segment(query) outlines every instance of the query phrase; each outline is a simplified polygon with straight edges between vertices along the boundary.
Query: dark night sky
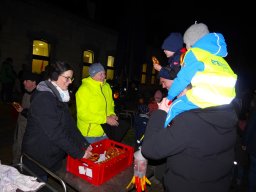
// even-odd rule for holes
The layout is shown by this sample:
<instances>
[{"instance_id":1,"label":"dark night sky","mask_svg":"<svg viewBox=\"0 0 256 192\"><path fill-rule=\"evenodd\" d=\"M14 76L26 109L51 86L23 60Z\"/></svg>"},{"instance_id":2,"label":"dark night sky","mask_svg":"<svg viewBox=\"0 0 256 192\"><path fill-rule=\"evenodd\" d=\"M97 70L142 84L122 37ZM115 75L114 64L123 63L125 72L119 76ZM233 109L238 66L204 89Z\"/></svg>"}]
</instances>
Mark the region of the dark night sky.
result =
<instances>
[{"instance_id":1,"label":"dark night sky","mask_svg":"<svg viewBox=\"0 0 256 192\"><path fill-rule=\"evenodd\" d=\"M207 5L206 8L199 8L203 5L196 4L188 5L184 2L168 1L155 1L151 3L144 1L131 1L118 1L117 3L113 3L113 1L105 1L98 3L101 11L99 20L106 26L121 30L126 27L129 28L129 25L132 25L134 31L144 30L144 33L147 41L160 48L163 40L171 32L177 31L178 32L184 33L186 29L196 21L205 23L209 28L210 31L223 33L229 47L233 49L238 48L237 52L240 52L239 47L245 47L249 45L250 40L246 31L246 29L251 30L252 27L246 25L249 21L250 17L243 13L241 13L243 4L238 5L241 7L236 9L234 3L232 4L232 8L227 5L218 4L218 1L212 2L215 5ZM136 22L137 19L140 22Z\"/></svg>"},{"instance_id":2,"label":"dark night sky","mask_svg":"<svg viewBox=\"0 0 256 192\"><path fill-rule=\"evenodd\" d=\"M113 7L109 4L102 4L103 9L102 14L102 22L107 26L113 27L121 31L127 28L127 30L131 30L135 33L142 30L147 42L149 42L160 49L163 41L170 33L175 31L184 33L186 29L196 21L205 23L211 32L219 32L223 34L226 41L229 54L227 58L228 62L241 79L241 80L253 85L256 80L256 66L253 62L252 57L252 53L253 49L250 49L253 40L254 28L250 23L255 23L250 15L251 13L249 3L244 3L224 5L220 2L216 1L206 3L205 8L201 8L203 4L196 4L186 5L186 2L168 1L158 1L143 3L143 1L136 1L136 4L131 1L121 1L115 5L117 8ZM109 6L111 11L107 13L104 13L105 8Z\"/></svg>"},{"instance_id":3,"label":"dark night sky","mask_svg":"<svg viewBox=\"0 0 256 192\"><path fill-rule=\"evenodd\" d=\"M73 0L68 2L60 0L41 0L69 10L74 13L83 16L88 17L87 9L89 5L85 2L93 2L96 6L95 19L98 23L119 31L131 28L135 32L140 30L144 31L147 42L160 47L163 40L171 32L175 31L184 33L187 28L196 21L203 22L208 25L210 31L223 33L228 43L232 43L232 41L237 41L239 39L245 39L244 43L247 43L245 32L246 29L251 30L251 27L244 24L250 22L251 17L248 16L249 10L247 10L250 6L248 3L244 4L241 3L237 5L233 2L232 5L223 5L220 1L208 2L207 5L195 1L189 5L186 2L169 0L165 1L155 1L151 2L144 0L123 0L119 1L115 0ZM243 10L244 6L248 7L244 10Z\"/></svg>"},{"instance_id":4,"label":"dark night sky","mask_svg":"<svg viewBox=\"0 0 256 192\"><path fill-rule=\"evenodd\" d=\"M116 30L122 33L138 35L141 39L145 38L145 41L155 47L160 49L163 41L168 35L171 32L179 32L184 33L186 29L196 21L205 23L211 32L219 32L223 34L226 41L229 54L227 59L234 70L241 74L241 78L247 78L247 81L254 82L256 67L252 60L252 49L248 49L252 43L253 28L254 27L247 23L253 23L250 10L251 5L243 3L235 4L235 3L223 5L223 1L205 2L205 3L193 1L191 4L187 4L187 2L166 0L168 1L156 1L150 2L142 0L123 0L119 1L115 0L88 0L89 2L93 2L97 6L95 17L96 22L105 26ZM86 13L85 8L89 4L86 4L86 0L72 0L72 2L65 2L58 0L42 0L44 1L48 1L82 16L88 17L88 13Z\"/></svg>"}]
</instances>

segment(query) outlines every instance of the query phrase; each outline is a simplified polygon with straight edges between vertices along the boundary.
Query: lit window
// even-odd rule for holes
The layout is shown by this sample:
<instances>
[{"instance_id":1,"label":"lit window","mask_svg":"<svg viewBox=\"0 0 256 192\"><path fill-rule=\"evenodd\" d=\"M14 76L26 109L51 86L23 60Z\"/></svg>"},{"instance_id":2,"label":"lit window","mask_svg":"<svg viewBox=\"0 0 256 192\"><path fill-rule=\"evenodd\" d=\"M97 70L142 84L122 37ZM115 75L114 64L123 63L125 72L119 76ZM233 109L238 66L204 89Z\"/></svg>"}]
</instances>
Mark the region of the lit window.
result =
<instances>
[{"instance_id":1,"label":"lit window","mask_svg":"<svg viewBox=\"0 0 256 192\"><path fill-rule=\"evenodd\" d=\"M145 62L142 66L142 70L141 79L141 84L145 84L146 82L146 75L147 69L147 65Z\"/></svg>"},{"instance_id":2,"label":"lit window","mask_svg":"<svg viewBox=\"0 0 256 192\"><path fill-rule=\"evenodd\" d=\"M146 73L147 68L147 64L145 62L142 67L142 72L145 73Z\"/></svg>"},{"instance_id":3,"label":"lit window","mask_svg":"<svg viewBox=\"0 0 256 192\"><path fill-rule=\"evenodd\" d=\"M108 56L108 60L107 65L109 67L114 67L114 57L112 56Z\"/></svg>"},{"instance_id":4,"label":"lit window","mask_svg":"<svg viewBox=\"0 0 256 192\"><path fill-rule=\"evenodd\" d=\"M141 80L141 84L145 84L146 82L146 75L144 74L142 74Z\"/></svg>"},{"instance_id":5,"label":"lit window","mask_svg":"<svg viewBox=\"0 0 256 192\"><path fill-rule=\"evenodd\" d=\"M107 64L107 68L106 79L111 80L113 80L114 76L114 57L112 56L108 56Z\"/></svg>"},{"instance_id":6,"label":"lit window","mask_svg":"<svg viewBox=\"0 0 256 192\"><path fill-rule=\"evenodd\" d=\"M151 80L151 84L155 84L155 76L152 75Z\"/></svg>"},{"instance_id":7,"label":"lit window","mask_svg":"<svg viewBox=\"0 0 256 192\"><path fill-rule=\"evenodd\" d=\"M90 50L87 50L83 52L83 65L82 74L82 78L88 77L89 75L89 67L94 61L94 52Z\"/></svg>"},{"instance_id":8,"label":"lit window","mask_svg":"<svg viewBox=\"0 0 256 192\"><path fill-rule=\"evenodd\" d=\"M155 74L156 74L156 69L155 71L154 67L152 67L152 75Z\"/></svg>"},{"instance_id":9,"label":"lit window","mask_svg":"<svg viewBox=\"0 0 256 192\"><path fill-rule=\"evenodd\" d=\"M82 78L88 77L89 75L89 66L85 66L84 64L82 71Z\"/></svg>"},{"instance_id":10,"label":"lit window","mask_svg":"<svg viewBox=\"0 0 256 192\"><path fill-rule=\"evenodd\" d=\"M114 70L112 69L107 69L106 79L111 80L113 80L114 74Z\"/></svg>"},{"instance_id":11,"label":"lit window","mask_svg":"<svg viewBox=\"0 0 256 192\"><path fill-rule=\"evenodd\" d=\"M155 71L154 67L152 67L151 81L151 84L155 84L156 82L156 69Z\"/></svg>"},{"instance_id":12,"label":"lit window","mask_svg":"<svg viewBox=\"0 0 256 192\"><path fill-rule=\"evenodd\" d=\"M49 58L50 46L47 42L39 40L34 40L33 43L33 53L32 58L33 56L32 63L32 72L40 74L41 73L44 71L45 71L45 67L49 64Z\"/></svg>"},{"instance_id":13,"label":"lit window","mask_svg":"<svg viewBox=\"0 0 256 192\"><path fill-rule=\"evenodd\" d=\"M85 52L84 50L83 57L83 61L84 63L88 63L92 64L94 60L94 53L90 50L86 50Z\"/></svg>"}]
</instances>

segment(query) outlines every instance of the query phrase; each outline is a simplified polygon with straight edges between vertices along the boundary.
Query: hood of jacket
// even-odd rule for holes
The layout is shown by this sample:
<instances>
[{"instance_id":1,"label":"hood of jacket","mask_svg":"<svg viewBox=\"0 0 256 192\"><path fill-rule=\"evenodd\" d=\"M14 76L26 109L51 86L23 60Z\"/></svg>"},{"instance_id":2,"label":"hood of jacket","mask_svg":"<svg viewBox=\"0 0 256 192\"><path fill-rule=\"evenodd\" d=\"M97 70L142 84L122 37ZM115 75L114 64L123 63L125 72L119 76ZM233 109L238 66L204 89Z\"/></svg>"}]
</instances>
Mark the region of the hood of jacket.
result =
<instances>
[{"instance_id":1,"label":"hood of jacket","mask_svg":"<svg viewBox=\"0 0 256 192\"><path fill-rule=\"evenodd\" d=\"M58 100L62 102L61 96L60 95L58 91L55 87L50 81L46 80L44 81L42 81L37 85L36 90L38 91L42 91L51 92L54 96L58 98Z\"/></svg>"},{"instance_id":2,"label":"hood of jacket","mask_svg":"<svg viewBox=\"0 0 256 192\"><path fill-rule=\"evenodd\" d=\"M89 77L82 79L82 84L90 84L90 86L94 86L97 87L105 85L106 81L105 79L104 82L97 81L92 78L89 76Z\"/></svg>"},{"instance_id":3,"label":"hood of jacket","mask_svg":"<svg viewBox=\"0 0 256 192\"><path fill-rule=\"evenodd\" d=\"M212 54L223 57L226 57L228 53L227 50L227 46L224 37L221 33L210 33L204 36L195 43L192 47L193 48L199 48L209 52Z\"/></svg>"}]
</instances>

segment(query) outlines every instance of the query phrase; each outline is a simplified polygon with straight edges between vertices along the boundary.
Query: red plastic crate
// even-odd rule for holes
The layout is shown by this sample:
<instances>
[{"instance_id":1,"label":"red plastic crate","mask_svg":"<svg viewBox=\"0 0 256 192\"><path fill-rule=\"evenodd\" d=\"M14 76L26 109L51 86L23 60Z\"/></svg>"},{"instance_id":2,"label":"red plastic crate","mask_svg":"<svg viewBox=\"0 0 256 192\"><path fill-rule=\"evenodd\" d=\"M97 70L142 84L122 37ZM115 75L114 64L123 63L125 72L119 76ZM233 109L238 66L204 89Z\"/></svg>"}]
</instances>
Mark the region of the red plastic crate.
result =
<instances>
[{"instance_id":1,"label":"red plastic crate","mask_svg":"<svg viewBox=\"0 0 256 192\"><path fill-rule=\"evenodd\" d=\"M92 143L93 151L91 152L101 154L109 148L111 147L115 147L124 150L125 152L104 162L98 163L96 163L90 160L86 159L75 159L70 156L68 156L66 170L71 173L97 186L102 184L128 167L133 163L133 157L134 151L133 147L123 144L109 139L105 139L103 140L98 142Z\"/></svg>"}]
</instances>

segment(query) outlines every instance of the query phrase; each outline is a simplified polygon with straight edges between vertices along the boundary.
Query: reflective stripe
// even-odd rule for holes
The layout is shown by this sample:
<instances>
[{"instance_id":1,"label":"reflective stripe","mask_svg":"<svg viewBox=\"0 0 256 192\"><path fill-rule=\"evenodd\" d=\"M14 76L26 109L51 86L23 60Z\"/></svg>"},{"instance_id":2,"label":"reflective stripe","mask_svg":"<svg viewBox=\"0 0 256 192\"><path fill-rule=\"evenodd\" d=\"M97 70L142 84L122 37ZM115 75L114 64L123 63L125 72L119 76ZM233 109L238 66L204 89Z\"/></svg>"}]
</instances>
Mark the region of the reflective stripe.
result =
<instances>
[{"instance_id":1,"label":"reflective stripe","mask_svg":"<svg viewBox=\"0 0 256 192\"><path fill-rule=\"evenodd\" d=\"M235 86L237 79L238 78L232 77L215 76L206 75L202 74L198 74L195 79L194 77L191 82L193 84L203 83L204 84L210 84L215 86L226 87L228 88L229 87L233 88Z\"/></svg>"},{"instance_id":2,"label":"reflective stripe","mask_svg":"<svg viewBox=\"0 0 256 192\"><path fill-rule=\"evenodd\" d=\"M210 91L208 92L203 89L194 89L194 91L192 87L192 90L189 90L187 93L188 96L190 101L193 103L196 103L199 107L203 108L213 106L219 105L228 104L232 101L235 95L235 93L232 94L227 96L226 95L214 94L214 93ZM191 93L193 94L190 94Z\"/></svg>"},{"instance_id":3,"label":"reflective stripe","mask_svg":"<svg viewBox=\"0 0 256 192\"><path fill-rule=\"evenodd\" d=\"M226 104L228 104L233 100L236 95L235 89L235 85L237 80L237 75L233 71L225 60L225 59L219 56L211 54L211 53L201 49L197 48L191 48L191 50L199 62L203 62L204 66L204 71L198 71L192 79L191 81L192 87L186 94L189 101L198 106L202 108Z\"/></svg>"}]
</instances>

